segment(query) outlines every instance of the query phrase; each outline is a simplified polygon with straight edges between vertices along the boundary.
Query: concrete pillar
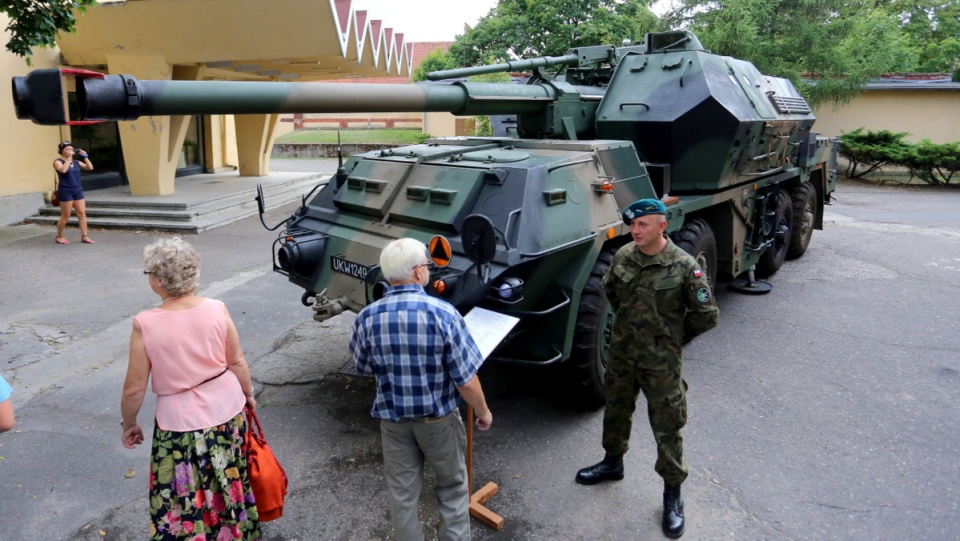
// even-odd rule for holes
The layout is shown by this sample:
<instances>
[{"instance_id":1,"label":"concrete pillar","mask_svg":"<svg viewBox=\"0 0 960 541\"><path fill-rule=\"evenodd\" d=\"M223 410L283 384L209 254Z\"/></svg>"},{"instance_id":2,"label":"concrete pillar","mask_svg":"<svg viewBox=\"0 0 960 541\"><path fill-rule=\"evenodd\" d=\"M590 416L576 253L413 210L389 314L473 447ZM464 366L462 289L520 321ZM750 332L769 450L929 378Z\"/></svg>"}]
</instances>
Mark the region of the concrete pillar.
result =
<instances>
[{"instance_id":1,"label":"concrete pillar","mask_svg":"<svg viewBox=\"0 0 960 541\"><path fill-rule=\"evenodd\" d=\"M182 144L188 125L186 116L164 117L143 117L131 122L117 122L123 151L124 161L132 195L166 195L174 192L174 181ZM106 55L108 69L111 74L129 74L141 79L168 80L173 77L173 68L161 54L137 54L111 53Z\"/></svg>"},{"instance_id":2,"label":"concrete pillar","mask_svg":"<svg viewBox=\"0 0 960 541\"><path fill-rule=\"evenodd\" d=\"M276 130L279 120L279 115L275 114L267 115L235 115L235 122L237 138L237 146L240 176L265 176L269 174L270 155L273 142L276 137Z\"/></svg>"}]
</instances>

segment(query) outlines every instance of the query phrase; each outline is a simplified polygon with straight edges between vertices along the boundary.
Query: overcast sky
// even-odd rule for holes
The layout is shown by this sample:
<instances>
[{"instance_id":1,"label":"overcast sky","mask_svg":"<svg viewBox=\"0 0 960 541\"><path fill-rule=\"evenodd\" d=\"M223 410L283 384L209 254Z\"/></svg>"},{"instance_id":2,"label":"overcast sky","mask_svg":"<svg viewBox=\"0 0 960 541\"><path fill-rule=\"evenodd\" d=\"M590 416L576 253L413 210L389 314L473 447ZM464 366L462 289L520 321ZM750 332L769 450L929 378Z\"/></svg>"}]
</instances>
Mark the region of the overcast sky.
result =
<instances>
[{"instance_id":1,"label":"overcast sky","mask_svg":"<svg viewBox=\"0 0 960 541\"><path fill-rule=\"evenodd\" d=\"M386 27L393 27L394 31L404 33L404 39L408 42L437 41L453 41L457 34L464 34L464 24L475 25L478 20L486 15L497 4L497 0L353 0L354 10L367 10L369 18L382 20ZM667 7L669 0L659 0L653 10L659 13Z\"/></svg>"},{"instance_id":2,"label":"overcast sky","mask_svg":"<svg viewBox=\"0 0 960 541\"><path fill-rule=\"evenodd\" d=\"M497 0L353 0L353 6L356 11L367 10L369 18L382 20L386 27L392 27L395 32L402 32L406 42L440 41L453 41L457 34L464 34L464 24L475 25L478 20L483 17L497 4Z\"/></svg>"}]
</instances>

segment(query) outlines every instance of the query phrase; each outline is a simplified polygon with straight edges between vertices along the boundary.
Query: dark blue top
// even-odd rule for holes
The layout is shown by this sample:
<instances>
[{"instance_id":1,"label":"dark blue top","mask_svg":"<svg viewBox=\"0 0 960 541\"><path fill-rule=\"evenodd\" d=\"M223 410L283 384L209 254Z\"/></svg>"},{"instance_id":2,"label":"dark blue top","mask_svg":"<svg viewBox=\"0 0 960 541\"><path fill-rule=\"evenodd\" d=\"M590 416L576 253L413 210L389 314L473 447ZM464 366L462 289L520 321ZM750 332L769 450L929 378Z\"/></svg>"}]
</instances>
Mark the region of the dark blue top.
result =
<instances>
[{"instance_id":1,"label":"dark blue top","mask_svg":"<svg viewBox=\"0 0 960 541\"><path fill-rule=\"evenodd\" d=\"M81 184L80 180L81 172L78 161L74 160L71 164L66 173L57 172L59 179L59 188L80 188ZM63 162L63 159L58 159L57 161Z\"/></svg>"}]
</instances>

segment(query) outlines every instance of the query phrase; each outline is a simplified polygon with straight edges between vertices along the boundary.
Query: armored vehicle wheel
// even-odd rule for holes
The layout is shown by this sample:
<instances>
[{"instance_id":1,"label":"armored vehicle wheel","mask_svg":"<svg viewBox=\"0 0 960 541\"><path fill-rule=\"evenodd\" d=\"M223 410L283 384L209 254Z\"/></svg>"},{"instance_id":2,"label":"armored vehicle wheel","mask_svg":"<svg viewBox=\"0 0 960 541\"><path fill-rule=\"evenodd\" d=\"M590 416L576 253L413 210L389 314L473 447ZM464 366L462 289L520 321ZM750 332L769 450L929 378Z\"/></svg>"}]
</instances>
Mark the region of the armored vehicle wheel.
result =
<instances>
[{"instance_id":1,"label":"armored vehicle wheel","mask_svg":"<svg viewBox=\"0 0 960 541\"><path fill-rule=\"evenodd\" d=\"M777 272L785 261L793 230L793 204L788 194L781 190L777 196L777 202L772 243L761 256L756 266L756 275L761 278L770 276Z\"/></svg>"},{"instance_id":2,"label":"armored vehicle wheel","mask_svg":"<svg viewBox=\"0 0 960 541\"><path fill-rule=\"evenodd\" d=\"M817 210L816 189L809 181L794 188L791 194L793 213L793 231L791 236L787 253L787 259L796 259L801 257L805 252L811 240L817 217Z\"/></svg>"},{"instance_id":3,"label":"armored vehicle wheel","mask_svg":"<svg viewBox=\"0 0 960 541\"><path fill-rule=\"evenodd\" d=\"M614 321L614 314L605 295L601 282L619 246L611 246L603 249L597 259L582 292L576 321L570 358L562 365L566 367L565 380L571 388L571 396L576 406L585 409L597 409L605 404L604 380L608 356L609 341Z\"/></svg>"},{"instance_id":4,"label":"armored vehicle wheel","mask_svg":"<svg viewBox=\"0 0 960 541\"><path fill-rule=\"evenodd\" d=\"M711 286L715 286L717 274L717 245L714 233L707 221L698 217L685 222L681 229L671 234L671 238L676 245L695 258L700 268L705 274Z\"/></svg>"}]
</instances>

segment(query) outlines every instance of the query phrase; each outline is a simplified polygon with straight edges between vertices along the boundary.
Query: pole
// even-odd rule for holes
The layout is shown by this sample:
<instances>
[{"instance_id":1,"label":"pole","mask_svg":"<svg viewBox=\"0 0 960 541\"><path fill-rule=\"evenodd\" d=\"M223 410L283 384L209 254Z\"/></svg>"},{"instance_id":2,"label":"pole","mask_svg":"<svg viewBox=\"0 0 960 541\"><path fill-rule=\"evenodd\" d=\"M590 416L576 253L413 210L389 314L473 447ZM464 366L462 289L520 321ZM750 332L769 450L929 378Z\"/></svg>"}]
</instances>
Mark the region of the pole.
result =
<instances>
[{"instance_id":1,"label":"pole","mask_svg":"<svg viewBox=\"0 0 960 541\"><path fill-rule=\"evenodd\" d=\"M492 482L488 483L474 495L472 489L473 436L474 414L473 406L467 405L467 425L466 429L467 439L466 461L469 502L469 508L470 514L495 530L501 530L505 520L495 513L486 508L483 504L498 492L498 485Z\"/></svg>"}]
</instances>

